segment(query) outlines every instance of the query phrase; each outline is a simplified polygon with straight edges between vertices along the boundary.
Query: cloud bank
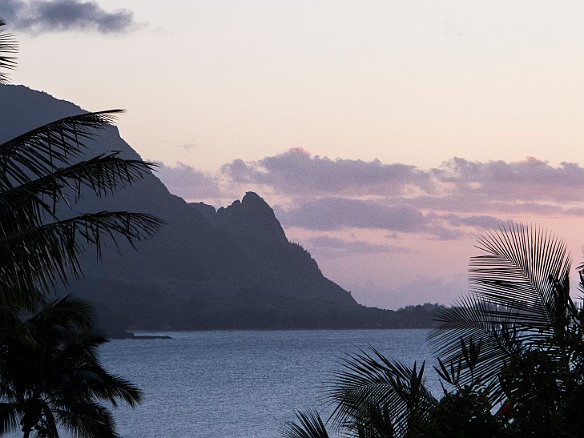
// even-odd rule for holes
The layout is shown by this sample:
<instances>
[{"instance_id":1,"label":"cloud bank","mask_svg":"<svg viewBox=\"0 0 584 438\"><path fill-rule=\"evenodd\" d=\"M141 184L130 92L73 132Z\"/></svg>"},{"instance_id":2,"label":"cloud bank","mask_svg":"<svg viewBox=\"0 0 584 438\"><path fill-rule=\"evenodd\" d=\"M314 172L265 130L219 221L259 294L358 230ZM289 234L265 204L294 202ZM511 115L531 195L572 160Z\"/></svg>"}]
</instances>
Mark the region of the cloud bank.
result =
<instances>
[{"instance_id":1,"label":"cloud bank","mask_svg":"<svg viewBox=\"0 0 584 438\"><path fill-rule=\"evenodd\" d=\"M0 7L0 15L7 23L11 29L34 34L78 30L91 30L106 34L122 33L133 29L137 26L132 12L122 8L111 12L105 11L96 1L64 0L35 1L29 0L2 0Z\"/></svg>"},{"instance_id":2,"label":"cloud bank","mask_svg":"<svg viewBox=\"0 0 584 438\"><path fill-rule=\"evenodd\" d=\"M222 167L222 172L235 182L269 186L279 193L293 195L300 192L314 196L331 195L356 196L396 196L408 198L421 198L425 197L455 199L457 195L495 198L501 201L514 201L519 198L524 202L535 200L571 201L580 199L580 194L584 184L584 168L574 163L563 163L556 167L531 157L519 162L490 161L486 162L475 162L456 157L435 168L426 170L403 164L385 164L377 160L370 161L321 158L310 154L302 149L292 149L284 153L251 162L236 160Z\"/></svg>"},{"instance_id":3,"label":"cloud bank","mask_svg":"<svg viewBox=\"0 0 584 438\"><path fill-rule=\"evenodd\" d=\"M237 159L221 168L222 176L234 184L274 194L289 200L288 207L280 207L277 212L284 225L314 230L327 231L351 228L371 228L403 233L425 233L440 239L454 239L463 230L476 231L495 227L503 221L521 217L577 216L584 214L584 168L574 163L562 163L558 166L530 157L518 162L491 161L479 162L455 157L435 168L421 169L415 166L396 163L385 164L378 160L368 161L324 158L312 155L303 149L292 149L286 152L251 162Z\"/></svg>"},{"instance_id":4,"label":"cloud bank","mask_svg":"<svg viewBox=\"0 0 584 438\"><path fill-rule=\"evenodd\" d=\"M223 166L222 172L238 183L251 183L271 186L280 193L293 195L300 192L314 195L341 194L356 194L365 191L380 191L387 195L391 194L398 195L403 194L403 190L413 183L417 186L422 187L427 191L432 191L429 173L419 171L415 167L401 164L384 164L377 160L367 162L360 160L331 159L324 157L312 156L302 148L294 148L285 153L265 158L256 162L245 162L241 160L236 160Z\"/></svg>"},{"instance_id":5,"label":"cloud bank","mask_svg":"<svg viewBox=\"0 0 584 438\"><path fill-rule=\"evenodd\" d=\"M297 148L255 161L235 160L222 166L218 174L211 176L182 165L172 171L173 175L168 174L169 168L161 169L161 178L183 197L193 200L209 190L218 198L227 198L225 190L231 194L251 190L257 191L274 206L278 217L284 226L325 233L335 231L354 229L382 230L396 236L403 234L420 234L440 240L454 240L467 233L474 234L496 227L505 221L527 218L536 220L540 217L576 217L584 214L584 168L574 163L562 163L556 166L531 157L515 162L494 161L478 162L455 157L434 168L424 169L411 165L373 161L334 159L312 155L304 149Z\"/></svg>"}]
</instances>

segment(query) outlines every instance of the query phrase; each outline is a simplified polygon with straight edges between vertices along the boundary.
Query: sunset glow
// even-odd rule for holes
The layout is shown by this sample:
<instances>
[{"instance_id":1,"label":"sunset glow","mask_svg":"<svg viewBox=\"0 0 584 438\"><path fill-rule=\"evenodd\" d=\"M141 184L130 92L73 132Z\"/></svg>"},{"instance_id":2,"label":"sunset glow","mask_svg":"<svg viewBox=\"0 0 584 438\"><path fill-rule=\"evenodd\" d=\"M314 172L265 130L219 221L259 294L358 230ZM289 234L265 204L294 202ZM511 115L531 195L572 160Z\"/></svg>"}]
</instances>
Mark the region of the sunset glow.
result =
<instances>
[{"instance_id":1,"label":"sunset glow","mask_svg":"<svg viewBox=\"0 0 584 438\"><path fill-rule=\"evenodd\" d=\"M406 1L203 1L175 0L165 3L149 0L114 1L49 1L63 8L58 20L31 1L3 0L0 15L20 42L19 65L11 80L93 111L119 107L128 110L117 122L122 136L143 158L161 163L158 175L171 191L189 201L224 206L253 189L272 206L290 238L310 251L327 277L349 290L361 303L391 308L426 302L450 303L465 290L467 258L477 253L472 244L482 232L509 220L541 224L567 240L577 263L584 240L584 161L581 154L584 137L584 6L581 2L477 1L451 0L413 3Z\"/></svg>"}]
</instances>

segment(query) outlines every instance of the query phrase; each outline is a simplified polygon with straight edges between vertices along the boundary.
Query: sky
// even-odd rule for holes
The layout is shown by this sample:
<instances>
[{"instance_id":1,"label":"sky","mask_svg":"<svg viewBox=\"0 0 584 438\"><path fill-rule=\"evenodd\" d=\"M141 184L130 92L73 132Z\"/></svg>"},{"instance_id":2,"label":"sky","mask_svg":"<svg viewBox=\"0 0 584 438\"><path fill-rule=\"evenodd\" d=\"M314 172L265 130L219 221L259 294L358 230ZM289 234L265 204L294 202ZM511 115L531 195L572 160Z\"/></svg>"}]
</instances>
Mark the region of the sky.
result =
<instances>
[{"instance_id":1,"label":"sky","mask_svg":"<svg viewBox=\"0 0 584 438\"><path fill-rule=\"evenodd\" d=\"M160 163L158 175L170 191L190 201L225 207L251 189L264 198L274 209L289 238L309 250L327 277L349 290L363 304L391 308L427 302L451 303L467 289L468 258L481 252L474 246L478 236L511 220L545 227L566 241L576 264L582 260L584 197L584 25L584 3L574 0L560 2L445 0L410 1L286 0L184 0L162 1L1 0L0 13L19 42L18 68L10 80L73 102L90 111L117 108L128 110L117 122L121 135L143 158Z\"/></svg>"}]
</instances>

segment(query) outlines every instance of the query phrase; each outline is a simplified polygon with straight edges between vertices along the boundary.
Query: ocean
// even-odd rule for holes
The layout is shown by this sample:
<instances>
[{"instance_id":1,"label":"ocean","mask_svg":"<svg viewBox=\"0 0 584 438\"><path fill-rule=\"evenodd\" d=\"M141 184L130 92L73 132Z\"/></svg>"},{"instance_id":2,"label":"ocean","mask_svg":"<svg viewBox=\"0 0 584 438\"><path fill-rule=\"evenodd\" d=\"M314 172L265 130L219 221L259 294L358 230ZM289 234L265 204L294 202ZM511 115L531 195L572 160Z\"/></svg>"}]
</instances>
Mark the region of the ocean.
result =
<instances>
[{"instance_id":1,"label":"ocean","mask_svg":"<svg viewBox=\"0 0 584 438\"><path fill-rule=\"evenodd\" d=\"M294 409L317 408L327 410L323 402L325 383L340 366L340 362L347 354L368 351L373 347L389 357L411 365L415 361L427 361L428 386L438 391L438 383L431 366L434 362L426 340L427 330L332 330L328 331L228 331L149 333L159 335L169 335L173 339L132 339L112 340L101 349L100 357L105 368L139 386L144 392L144 402L136 408L120 407L114 410L118 433L125 438L164 437L269 438L279 437L287 421L294 420Z\"/></svg>"}]
</instances>

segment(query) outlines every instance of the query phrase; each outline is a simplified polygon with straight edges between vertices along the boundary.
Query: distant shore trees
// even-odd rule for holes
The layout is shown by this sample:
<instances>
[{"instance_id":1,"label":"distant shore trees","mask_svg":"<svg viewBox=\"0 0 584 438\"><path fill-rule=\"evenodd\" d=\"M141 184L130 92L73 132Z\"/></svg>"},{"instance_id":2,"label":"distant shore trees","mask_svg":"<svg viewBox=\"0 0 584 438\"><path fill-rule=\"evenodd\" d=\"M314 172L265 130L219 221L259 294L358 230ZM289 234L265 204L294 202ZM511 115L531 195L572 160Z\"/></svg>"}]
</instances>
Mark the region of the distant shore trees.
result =
<instances>
[{"instance_id":1,"label":"distant shore trees","mask_svg":"<svg viewBox=\"0 0 584 438\"><path fill-rule=\"evenodd\" d=\"M438 356L434 369L441 381L443 393L438 398L425 387L426 364L415 364L411 367L386 358L375 350L350 356L331 380L328 391L328 400L334 410L328 428L354 437L369 438L523 437L527 436L553 438L582 436L584 417L579 413L584 402L584 311L572 301L570 285L571 262L564 243L543 228L511 223L483 236L478 243L481 254L471 259L469 272L470 292L453 307L441 309L435 316L439 324L428 336ZM297 421L289 423L284 434L286 438L321 438L330 436L318 413L297 411ZM580 292L584 287L584 264L576 267L580 278Z\"/></svg>"},{"instance_id":2,"label":"distant shore trees","mask_svg":"<svg viewBox=\"0 0 584 438\"><path fill-rule=\"evenodd\" d=\"M82 274L78 256L90 245L99 253L104 242L124 239L133 244L152 235L163 224L158 218L145 214L122 211L78 213L76 207L83 196L105 197L138 181L154 167L151 163L122 158L116 152L87 158L88 149L86 143L98 130L106 128L120 110L93 113L85 113L58 120L24 133L0 145L0 434L21 429L23 436L58 437L58 427L64 427L78 437L116 437L112 415L100 402L105 401L116 404L119 400L133 405L140 400L140 391L124 380L105 372L97 359L96 348L106 340L96 331L91 311L86 303L67 296L57 301L49 299L59 284L67 284L68 277ZM0 19L0 83L7 82L7 71L15 67L16 41L5 30L5 23Z\"/></svg>"}]
</instances>

